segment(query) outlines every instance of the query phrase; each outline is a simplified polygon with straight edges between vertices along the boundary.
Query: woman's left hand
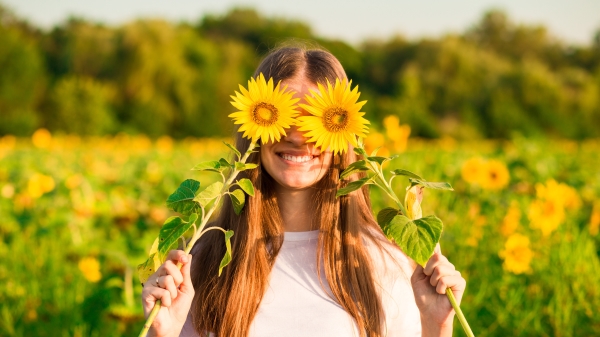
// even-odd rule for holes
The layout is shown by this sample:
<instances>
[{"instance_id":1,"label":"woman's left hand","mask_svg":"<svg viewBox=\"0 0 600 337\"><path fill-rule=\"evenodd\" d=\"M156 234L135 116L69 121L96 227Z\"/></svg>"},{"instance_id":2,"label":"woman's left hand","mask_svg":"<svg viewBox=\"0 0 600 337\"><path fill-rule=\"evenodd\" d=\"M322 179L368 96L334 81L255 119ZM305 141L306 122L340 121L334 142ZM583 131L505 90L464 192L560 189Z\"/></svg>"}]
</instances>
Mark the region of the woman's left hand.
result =
<instances>
[{"instance_id":1,"label":"woman's left hand","mask_svg":"<svg viewBox=\"0 0 600 337\"><path fill-rule=\"evenodd\" d=\"M415 270L411 278L412 285L416 303L420 311L422 324L432 328L440 329L451 328L455 313L449 300L445 292L447 288L451 288L458 304L460 304L466 285L466 281L445 256L442 255L439 244L435 248L434 253L424 268L418 265Z\"/></svg>"}]
</instances>

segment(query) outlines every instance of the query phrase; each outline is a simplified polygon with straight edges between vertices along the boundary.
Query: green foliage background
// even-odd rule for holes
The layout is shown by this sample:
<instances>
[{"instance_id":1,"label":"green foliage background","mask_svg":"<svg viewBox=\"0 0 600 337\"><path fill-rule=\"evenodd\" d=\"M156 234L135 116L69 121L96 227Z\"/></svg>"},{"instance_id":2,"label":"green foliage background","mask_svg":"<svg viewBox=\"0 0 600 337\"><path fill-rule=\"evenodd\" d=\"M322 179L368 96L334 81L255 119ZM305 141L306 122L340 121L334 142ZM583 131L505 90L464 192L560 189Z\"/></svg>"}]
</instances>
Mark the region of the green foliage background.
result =
<instances>
[{"instance_id":1,"label":"green foliage background","mask_svg":"<svg viewBox=\"0 0 600 337\"><path fill-rule=\"evenodd\" d=\"M441 241L444 252L469 281L462 308L477 336L599 336L600 320L596 312L600 305L600 236L589 228L595 205L600 205L599 141L582 139L600 136L600 30L587 46L572 46L556 40L542 27L515 24L500 11L489 12L462 34L411 41L398 36L354 45L317 37L305 22L264 17L252 9L235 9L221 16L206 16L193 23L175 23L159 20L138 20L115 28L73 18L46 32L26 22L0 5L0 135L30 136L40 126L51 130L54 136L45 149L36 148L28 138L0 137L0 324L0 336L128 336L137 334L143 322L135 266L143 261L168 212L164 200L186 178L198 179L207 187L213 177L187 171L201 161L217 159L227 151L220 140L188 138L231 136L233 125L226 116L232 110L228 97L240 82L244 85L265 52L283 43L296 42L321 45L336 55L368 101L368 117L377 127L384 116L393 114L412 127L412 135L425 138L452 137L426 141L410 139L408 150L390 164L389 169L404 168L423 175L432 181L449 181L457 191L427 193L423 214L436 214L446 225ZM535 198L535 185L552 178L576 188L583 203L547 238L528 225L527 207ZM516 275L504 270L499 254L507 240L498 232L511 202L517 202L523 215L517 231L529 237L534 254L531 273ZM476 155L504 161L511 173L509 187L497 192L484 191L461 180L461 164ZM37 199L29 194L31 178L40 173L52 178L56 186ZM85 278L77 263L88 256L99 260L101 277L97 283ZM373 195L374 212L391 203L375 191ZM576 139L546 142L537 137ZM165 134L179 140L172 144L171 138L152 139ZM469 141L484 138L505 139L498 141ZM463 335L460 326L456 323L456 336Z\"/></svg>"},{"instance_id":2,"label":"green foliage background","mask_svg":"<svg viewBox=\"0 0 600 337\"><path fill-rule=\"evenodd\" d=\"M113 27L73 18L47 31L25 22L0 5L0 134L30 135L37 128L87 135L115 134L121 131L146 134L154 137L165 134L180 138L187 136L230 136L232 127L226 116L231 110L229 96L239 83L245 84L263 55L274 47L296 42L322 46L335 54L368 100L371 119L376 121L389 114L395 114L412 127L413 135L432 138L447 135L462 139L493 138L509 138L514 132L529 136L547 135L577 139L600 136L600 41L600 29L588 46L571 46L552 37L543 26L516 25L501 11L490 11L463 34L411 41L398 36L380 40L368 40L354 47L342 41L318 38L307 24L293 20L265 17L251 9L234 9L223 15L208 15L193 23L175 23L154 19L144 19Z\"/></svg>"}]
</instances>

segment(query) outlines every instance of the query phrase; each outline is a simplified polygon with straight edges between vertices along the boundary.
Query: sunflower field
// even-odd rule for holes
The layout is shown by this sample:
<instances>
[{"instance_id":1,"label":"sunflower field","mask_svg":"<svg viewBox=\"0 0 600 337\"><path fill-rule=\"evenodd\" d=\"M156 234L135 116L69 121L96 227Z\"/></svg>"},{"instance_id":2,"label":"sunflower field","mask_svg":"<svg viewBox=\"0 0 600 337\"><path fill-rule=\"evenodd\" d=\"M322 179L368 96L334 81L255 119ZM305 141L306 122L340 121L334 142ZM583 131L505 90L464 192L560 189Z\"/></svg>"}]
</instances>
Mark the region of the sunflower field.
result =
<instances>
[{"instance_id":1,"label":"sunflower field","mask_svg":"<svg viewBox=\"0 0 600 337\"><path fill-rule=\"evenodd\" d=\"M196 163L228 155L221 139L188 138L180 140L119 134L113 137L82 138L68 135L54 135L40 128L31 138L0 137L0 259L0 336L136 336L143 322L136 265L143 261L164 220L171 215L165 205L166 198L186 178L198 179L204 186L216 177L189 171ZM600 305L600 235L600 140L575 141L533 141L519 136L507 141L459 142L451 138L428 140L409 138L411 128L398 122L398 117L387 117L380 132L372 129L365 143L367 147L379 147L382 154L399 153L399 157L388 164L389 169L402 168L425 176L429 181L449 181L456 191L428 191L423 202L423 215L435 214L446 223L441 242L442 250L467 280L467 290L461 306L476 336L588 336L600 334L600 317L596 314ZM372 191L374 212L390 202L376 190ZM400 196L406 186L398 178L395 187ZM464 336L462 328L455 322L455 336Z\"/></svg>"}]
</instances>

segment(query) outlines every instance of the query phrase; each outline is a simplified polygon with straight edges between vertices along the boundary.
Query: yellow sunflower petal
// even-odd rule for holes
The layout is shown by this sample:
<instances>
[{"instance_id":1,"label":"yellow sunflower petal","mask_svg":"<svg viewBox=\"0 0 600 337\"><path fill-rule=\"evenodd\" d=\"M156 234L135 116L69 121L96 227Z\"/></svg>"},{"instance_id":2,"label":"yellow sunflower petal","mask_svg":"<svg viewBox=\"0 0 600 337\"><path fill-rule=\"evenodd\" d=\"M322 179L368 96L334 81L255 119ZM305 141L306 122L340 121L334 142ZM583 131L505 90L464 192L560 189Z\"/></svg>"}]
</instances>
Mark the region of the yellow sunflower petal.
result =
<instances>
[{"instance_id":1,"label":"yellow sunflower petal","mask_svg":"<svg viewBox=\"0 0 600 337\"><path fill-rule=\"evenodd\" d=\"M318 91L311 90L305 97L307 103L299 105L312 116L298 116L297 121L298 130L304 132L308 142L314 142L316 147L323 149L329 148L333 153L345 153L348 149L348 145L358 146L356 137L364 137L368 130L369 121L362 117L365 113L360 111L366 101L357 102L360 95L357 86L351 88L352 81L336 79L333 85L328 79L325 84L317 83Z\"/></svg>"},{"instance_id":2,"label":"yellow sunflower petal","mask_svg":"<svg viewBox=\"0 0 600 337\"><path fill-rule=\"evenodd\" d=\"M290 127L294 122L295 116L299 114L296 104L299 99L293 97L293 93L287 90L287 86L281 86L281 81L276 84L272 78L266 79L262 73L255 78L250 79L246 88L239 84L240 92L235 91L235 96L231 96L232 100L231 105L240 110L227 115L234 120L234 124L241 124L237 131L243 132L243 137L256 141L266 142L271 141L280 140L282 135L285 135L284 129Z\"/></svg>"}]
</instances>

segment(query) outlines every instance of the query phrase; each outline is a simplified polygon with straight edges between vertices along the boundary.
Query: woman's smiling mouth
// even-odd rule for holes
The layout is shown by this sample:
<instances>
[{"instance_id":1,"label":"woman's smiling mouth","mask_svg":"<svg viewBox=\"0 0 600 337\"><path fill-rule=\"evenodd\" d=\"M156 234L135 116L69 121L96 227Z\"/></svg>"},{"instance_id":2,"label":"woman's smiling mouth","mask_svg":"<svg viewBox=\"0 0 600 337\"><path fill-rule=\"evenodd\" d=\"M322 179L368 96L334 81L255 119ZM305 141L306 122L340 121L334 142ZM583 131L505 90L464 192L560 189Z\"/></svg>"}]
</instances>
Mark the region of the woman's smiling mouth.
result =
<instances>
[{"instance_id":1,"label":"woman's smiling mouth","mask_svg":"<svg viewBox=\"0 0 600 337\"><path fill-rule=\"evenodd\" d=\"M284 153L277 153L278 156L288 161L299 163L303 163L308 162L313 160L316 156L310 155L299 155L301 156Z\"/></svg>"}]
</instances>

